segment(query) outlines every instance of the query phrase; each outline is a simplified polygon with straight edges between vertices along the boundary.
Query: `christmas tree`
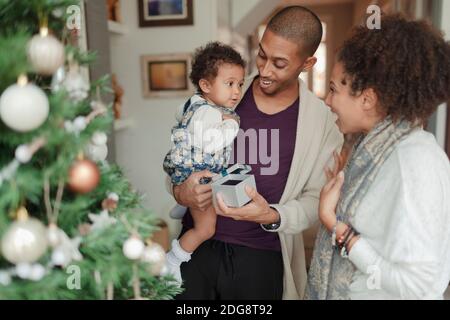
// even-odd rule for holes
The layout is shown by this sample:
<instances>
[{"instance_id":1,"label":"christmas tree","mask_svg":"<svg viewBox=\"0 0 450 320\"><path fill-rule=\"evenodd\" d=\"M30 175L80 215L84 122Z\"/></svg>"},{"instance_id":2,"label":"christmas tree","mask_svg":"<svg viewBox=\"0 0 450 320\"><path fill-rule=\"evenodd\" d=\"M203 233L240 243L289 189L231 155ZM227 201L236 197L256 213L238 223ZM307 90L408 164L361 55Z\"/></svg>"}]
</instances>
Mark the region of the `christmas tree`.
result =
<instances>
[{"instance_id":1,"label":"christmas tree","mask_svg":"<svg viewBox=\"0 0 450 320\"><path fill-rule=\"evenodd\" d=\"M170 299L180 290L164 272L165 253L161 246L149 240L156 229L157 218L140 205L141 196L133 190L118 167L107 162L107 134L113 125L112 107L104 103L101 98L110 92L108 76L88 83L80 70L94 61L96 55L80 50L74 40L80 29L69 27L77 24L77 15L79 3L73 0L0 0L0 266L0 299Z\"/></svg>"}]
</instances>

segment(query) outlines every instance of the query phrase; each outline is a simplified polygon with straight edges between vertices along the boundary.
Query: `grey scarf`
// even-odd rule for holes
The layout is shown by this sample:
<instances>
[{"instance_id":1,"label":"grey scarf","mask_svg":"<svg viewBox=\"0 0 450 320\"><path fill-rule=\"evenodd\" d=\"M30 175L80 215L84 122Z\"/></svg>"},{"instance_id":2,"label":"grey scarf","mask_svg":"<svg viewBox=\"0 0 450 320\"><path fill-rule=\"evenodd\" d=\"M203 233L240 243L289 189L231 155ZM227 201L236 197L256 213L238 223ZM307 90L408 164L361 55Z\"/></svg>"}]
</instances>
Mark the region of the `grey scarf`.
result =
<instances>
[{"instance_id":1,"label":"grey scarf","mask_svg":"<svg viewBox=\"0 0 450 320\"><path fill-rule=\"evenodd\" d=\"M365 196L380 169L385 161L391 154L398 142L419 128L406 121L401 121L394 123L389 116L366 135L359 138L353 147L353 151L345 170L345 180L342 188L340 200L338 204L336 214L344 223L351 224L358 207ZM312 261L308 277L308 283L305 299L349 299L349 289L355 269L354 265L347 259L342 258L338 252L332 248L330 232L322 225L319 230L316 240Z\"/></svg>"}]
</instances>

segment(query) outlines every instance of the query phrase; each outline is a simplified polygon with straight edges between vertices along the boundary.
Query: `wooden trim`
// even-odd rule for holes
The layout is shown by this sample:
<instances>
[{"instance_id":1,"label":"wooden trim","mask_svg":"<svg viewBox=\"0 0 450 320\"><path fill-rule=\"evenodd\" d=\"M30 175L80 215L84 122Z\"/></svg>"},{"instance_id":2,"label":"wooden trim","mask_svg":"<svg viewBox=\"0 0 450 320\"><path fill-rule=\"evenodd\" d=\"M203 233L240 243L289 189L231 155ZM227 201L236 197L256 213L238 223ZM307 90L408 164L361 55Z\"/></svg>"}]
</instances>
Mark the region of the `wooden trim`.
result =
<instances>
[{"instance_id":1,"label":"wooden trim","mask_svg":"<svg viewBox=\"0 0 450 320\"><path fill-rule=\"evenodd\" d=\"M186 0L187 17L183 19L168 19L154 20L150 21L145 19L145 15L144 4L145 0L137 0L138 4L139 12L138 11L139 19L139 27L151 27L172 26L189 25L193 25L193 0Z\"/></svg>"}]
</instances>

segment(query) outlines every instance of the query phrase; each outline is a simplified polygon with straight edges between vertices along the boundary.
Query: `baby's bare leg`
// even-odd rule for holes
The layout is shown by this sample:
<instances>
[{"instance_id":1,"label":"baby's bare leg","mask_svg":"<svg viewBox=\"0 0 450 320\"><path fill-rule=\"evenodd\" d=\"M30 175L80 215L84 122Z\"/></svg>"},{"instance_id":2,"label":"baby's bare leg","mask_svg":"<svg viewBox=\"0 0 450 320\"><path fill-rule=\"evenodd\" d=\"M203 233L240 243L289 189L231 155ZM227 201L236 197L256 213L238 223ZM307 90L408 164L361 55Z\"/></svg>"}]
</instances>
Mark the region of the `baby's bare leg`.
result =
<instances>
[{"instance_id":1,"label":"baby's bare leg","mask_svg":"<svg viewBox=\"0 0 450 320\"><path fill-rule=\"evenodd\" d=\"M213 206L212 206L205 211L190 209L191 214L194 221L194 227L186 232L179 240L180 245L185 251L189 252L193 252L200 244L214 236L216 224L217 216Z\"/></svg>"}]
</instances>

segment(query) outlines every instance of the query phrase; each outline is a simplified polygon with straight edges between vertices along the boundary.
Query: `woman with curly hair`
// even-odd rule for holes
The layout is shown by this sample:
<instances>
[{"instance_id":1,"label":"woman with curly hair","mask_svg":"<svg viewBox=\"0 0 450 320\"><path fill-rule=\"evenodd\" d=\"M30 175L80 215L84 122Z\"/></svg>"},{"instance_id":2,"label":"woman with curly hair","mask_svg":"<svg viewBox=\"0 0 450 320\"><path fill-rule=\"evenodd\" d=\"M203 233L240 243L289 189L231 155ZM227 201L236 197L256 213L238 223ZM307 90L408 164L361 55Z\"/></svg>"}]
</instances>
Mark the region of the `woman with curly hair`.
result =
<instances>
[{"instance_id":1,"label":"woman with curly hair","mask_svg":"<svg viewBox=\"0 0 450 320\"><path fill-rule=\"evenodd\" d=\"M343 134L360 134L344 171L331 178L321 192L319 214L322 225L317 237L308 281L307 298L312 299L442 299L450 279L450 167L449 160L432 135L423 130L423 126L439 105L450 98L450 47L440 32L425 22L409 21L397 15L382 17L381 30L371 30L358 26L338 54L326 103L338 117L337 124Z\"/></svg>"}]
</instances>

